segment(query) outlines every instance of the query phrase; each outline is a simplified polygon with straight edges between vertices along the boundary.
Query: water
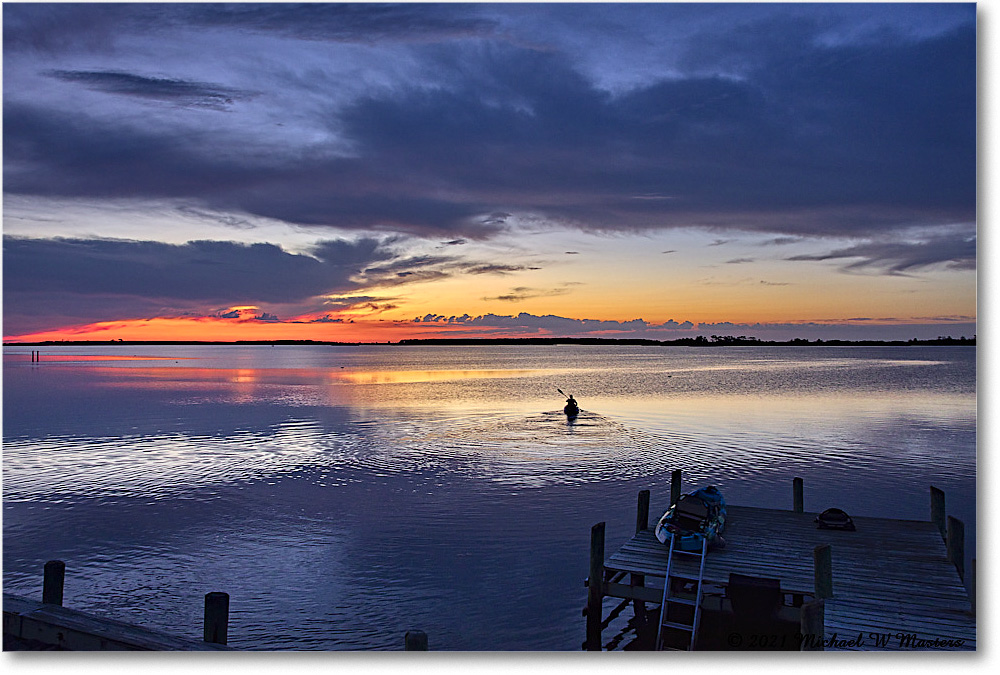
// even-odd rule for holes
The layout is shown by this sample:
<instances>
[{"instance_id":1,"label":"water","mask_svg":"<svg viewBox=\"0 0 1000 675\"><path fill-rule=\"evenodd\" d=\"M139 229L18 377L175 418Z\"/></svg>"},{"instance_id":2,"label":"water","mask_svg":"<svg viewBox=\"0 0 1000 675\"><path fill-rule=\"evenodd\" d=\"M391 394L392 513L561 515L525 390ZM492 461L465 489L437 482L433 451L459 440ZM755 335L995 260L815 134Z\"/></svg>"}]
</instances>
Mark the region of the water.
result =
<instances>
[{"instance_id":1,"label":"water","mask_svg":"<svg viewBox=\"0 0 1000 675\"><path fill-rule=\"evenodd\" d=\"M243 649L400 649L406 629L426 630L434 650L577 650L583 640L590 525L606 520L609 551L631 536L637 490L652 489L652 514L665 510L671 470L682 468L687 486L715 483L733 504L790 509L792 476L804 477L806 510L838 506L852 514L927 520L930 483L946 490L949 513L966 521L970 555L975 543L976 385L974 348L922 347L677 348L570 346L386 347L43 347L41 364L30 363L30 348L4 348L3 579L5 591L38 597L44 561L59 558L67 563L66 605L199 639L203 595L220 589L231 594L230 645ZM567 423L556 387L579 398L583 411L575 423Z\"/></svg>"}]
</instances>

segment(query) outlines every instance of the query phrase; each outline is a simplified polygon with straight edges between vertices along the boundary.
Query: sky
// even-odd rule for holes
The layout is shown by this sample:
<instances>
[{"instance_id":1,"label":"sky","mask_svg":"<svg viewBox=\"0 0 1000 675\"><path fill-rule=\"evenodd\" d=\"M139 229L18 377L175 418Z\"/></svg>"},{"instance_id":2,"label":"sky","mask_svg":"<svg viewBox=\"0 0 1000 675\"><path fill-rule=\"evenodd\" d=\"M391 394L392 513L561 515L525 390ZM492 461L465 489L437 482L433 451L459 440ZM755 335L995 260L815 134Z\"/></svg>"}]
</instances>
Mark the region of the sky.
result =
<instances>
[{"instance_id":1,"label":"sky","mask_svg":"<svg viewBox=\"0 0 1000 675\"><path fill-rule=\"evenodd\" d=\"M396 341L403 338L564 336L669 339L705 335L741 335L769 339L920 339L976 334L977 171L975 4L204 4L44 4L9 2L3 4L3 334L5 340L265 340Z\"/></svg>"}]
</instances>

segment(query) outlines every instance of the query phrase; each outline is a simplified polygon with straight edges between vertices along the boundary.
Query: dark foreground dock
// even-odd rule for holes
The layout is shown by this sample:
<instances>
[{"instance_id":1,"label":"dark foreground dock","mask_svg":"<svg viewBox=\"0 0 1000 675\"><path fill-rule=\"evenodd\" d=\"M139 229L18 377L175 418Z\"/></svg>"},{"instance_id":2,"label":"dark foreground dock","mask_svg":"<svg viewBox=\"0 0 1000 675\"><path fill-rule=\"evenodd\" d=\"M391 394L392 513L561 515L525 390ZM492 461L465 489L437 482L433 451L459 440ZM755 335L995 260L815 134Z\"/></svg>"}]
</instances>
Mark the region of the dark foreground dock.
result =
<instances>
[{"instance_id":1,"label":"dark foreground dock","mask_svg":"<svg viewBox=\"0 0 1000 675\"><path fill-rule=\"evenodd\" d=\"M961 523L953 519L943 522L943 493L932 488L932 516L939 522L902 520L854 516L856 531L818 529L812 513L728 505L724 548L711 550L706 559L704 581L709 594L702 605L705 610L722 609L730 573L780 580L782 594L790 600L786 608L798 618L803 608L819 609L819 617L805 617L797 634L814 634L805 646L789 638L783 648L842 650L976 650L975 606L962 581ZM601 630L608 625L601 608L604 597L621 598L617 613L631 600L637 615L645 613L645 603L657 605L649 615L656 624L669 548L658 541L645 522L648 515L648 490L640 500L636 536L603 560L603 522L593 529L591 579L603 579L599 589L589 582L587 649L601 649ZM731 633L721 637L721 649L768 649L775 636ZM674 562L675 570L683 571L683 563Z\"/></svg>"}]
</instances>

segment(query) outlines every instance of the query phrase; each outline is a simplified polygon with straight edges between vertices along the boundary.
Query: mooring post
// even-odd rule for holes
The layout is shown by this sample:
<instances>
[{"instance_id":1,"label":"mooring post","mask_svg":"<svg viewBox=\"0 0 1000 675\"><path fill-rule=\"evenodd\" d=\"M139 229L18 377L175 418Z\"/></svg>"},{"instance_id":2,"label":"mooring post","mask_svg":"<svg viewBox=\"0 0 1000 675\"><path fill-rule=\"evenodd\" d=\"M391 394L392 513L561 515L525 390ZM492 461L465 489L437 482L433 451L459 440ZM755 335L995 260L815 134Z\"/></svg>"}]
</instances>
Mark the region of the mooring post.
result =
<instances>
[{"instance_id":1,"label":"mooring post","mask_svg":"<svg viewBox=\"0 0 1000 675\"><path fill-rule=\"evenodd\" d=\"M804 604L801 609L800 620L800 630L802 637L802 642L800 646L800 651L824 651L825 629L825 603L821 599Z\"/></svg>"},{"instance_id":2,"label":"mooring post","mask_svg":"<svg viewBox=\"0 0 1000 675\"><path fill-rule=\"evenodd\" d=\"M793 511L796 513L804 513L803 487L803 479L799 477L795 477L793 480Z\"/></svg>"},{"instance_id":3,"label":"mooring post","mask_svg":"<svg viewBox=\"0 0 1000 675\"><path fill-rule=\"evenodd\" d=\"M204 622L204 642L227 645L228 633L229 601L229 594L222 592L210 592L205 595Z\"/></svg>"},{"instance_id":4,"label":"mooring post","mask_svg":"<svg viewBox=\"0 0 1000 675\"><path fill-rule=\"evenodd\" d=\"M405 632L405 651L429 651L427 634L423 631L417 630L413 630Z\"/></svg>"},{"instance_id":5,"label":"mooring post","mask_svg":"<svg viewBox=\"0 0 1000 675\"><path fill-rule=\"evenodd\" d=\"M827 544L814 547L814 586L815 598L819 600L833 597L832 560L831 546Z\"/></svg>"},{"instance_id":6,"label":"mooring post","mask_svg":"<svg viewBox=\"0 0 1000 675\"><path fill-rule=\"evenodd\" d=\"M642 490L638 492L637 503L636 533L648 529L648 521L650 501L650 490Z\"/></svg>"},{"instance_id":7,"label":"mooring post","mask_svg":"<svg viewBox=\"0 0 1000 675\"><path fill-rule=\"evenodd\" d=\"M943 539L947 537L946 527L945 492L933 486L930 486L930 512L931 522L936 525Z\"/></svg>"},{"instance_id":8,"label":"mooring post","mask_svg":"<svg viewBox=\"0 0 1000 675\"><path fill-rule=\"evenodd\" d=\"M65 562L58 560L50 560L44 564L43 589L43 595L42 602L48 604L63 605L65 570Z\"/></svg>"},{"instance_id":9,"label":"mooring post","mask_svg":"<svg viewBox=\"0 0 1000 675\"><path fill-rule=\"evenodd\" d=\"M946 545L949 559L955 566L959 574L960 579L964 582L965 577L964 560L965 539L964 534L964 522L951 516L947 516L947 532Z\"/></svg>"},{"instance_id":10,"label":"mooring post","mask_svg":"<svg viewBox=\"0 0 1000 675\"><path fill-rule=\"evenodd\" d=\"M592 527L591 534L590 561L590 568L588 584L587 621L586 650L591 651L601 651L602 612L604 580L605 522L600 522Z\"/></svg>"},{"instance_id":11,"label":"mooring post","mask_svg":"<svg viewBox=\"0 0 1000 675\"><path fill-rule=\"evenodd\" d=\"M677 503L681 494L681 470L677 469L672 472L671 477L670 507Z\"/></svg>"}]
</instances>

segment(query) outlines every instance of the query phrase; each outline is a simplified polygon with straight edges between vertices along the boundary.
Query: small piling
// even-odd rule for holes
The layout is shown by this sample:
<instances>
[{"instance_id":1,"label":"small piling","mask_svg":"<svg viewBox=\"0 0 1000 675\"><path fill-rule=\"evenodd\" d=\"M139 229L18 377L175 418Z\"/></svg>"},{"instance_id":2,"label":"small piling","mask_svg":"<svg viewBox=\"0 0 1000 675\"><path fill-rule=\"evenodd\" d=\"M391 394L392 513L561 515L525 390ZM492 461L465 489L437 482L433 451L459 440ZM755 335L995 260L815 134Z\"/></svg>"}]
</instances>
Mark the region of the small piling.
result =
<instances>
[{"instance_id":1,"label":"small piling","mask_svg":"<svg viewBox=\"0 0 1000 675\"><path fill-rule=\"evenodd\" d=\"M63 600L65 573L65 562L58 560L50 560L44 564L43 591L42 602L47 604L62 605Z\"/></svg>"},{"instance_id":2,"label":"small piling","mask_svg":"<svg viewBox=\"0 0 1000 675\"><path fill-rule=\"evenodd\" d=\"M832 554L830 545L825 544L814 547L814 585L815 599L820 600L833 597L832 560Z\"/></svg>"},{"instance_id":3,"label":"small piling","mask_svg":"<svg viewBox=\"0 0 1000 675\"><path fill-rule=\"evenodd\" d=\"M930 490L930 521L936 525L943 539L947 538L946 526L945 493L941 490L931 485Z\"/></svg>"},{"instance_id":4,"label":"small piling","mask_svg":"<svg viewBox=\"0 0 1000 675\"><path fill-rule=\"evenodd\" d=\"M222 592L210 592L205 595L204 620L204 642L227 645L228 633L229 601L229 594Z\"/></svg>"},{"instance_id":5,"label":"small piling","mask_svg":"<svg viewBox=\"0 0 1000 675\"><path fill-rule=\"evenodd\" d=\"M795 477L793 480L793 511L796 513L804 513L803 487L803 479L799 477Z\"/></svg>"},{"instance_id":6,"label":"small piling","mask_svg":"<svg viewBox=\"0 0 1000 675\"><path fill-rule=\"evenodd\" d=\"M638 492L637 501L636 528L636 535L640 532L648 529L649 525L650 490L642 490ZM638 600L634 600L634 612L636 617L641 621L641 617L645 617L645 602ZM632 586L641 587L645 586L645 575L632 573L630 576Z\"/></svg>"},{"instance_id":7,"label":"small piling","mask_svg":"<svg viewBox=\"0 0 1000 675\"><path fill-rule=\"evenodd\" d=\"M825 627L825 606L824 601L820 599L804 604L801 609L800 622L800 630L802 637L800 651L824 651Z\"/></svg>"},{"instance_id":8,"label":"small piling","mask_svg":"<svg viewBox=\"0 0 1000 675\"><path fill-rule=\"evenodd\" d=\"M428 651L428 636L424 631L416 630L412 630L405 633L404 642L404 651Z\"/></svg>"},{"instance_id":9,"label":"small piling","mask_svg":"<svg viewBox=\"0 0 1000 675\"><path fill-rule=\"evenodd\" d=\"M951 516L947 516L947 530L946 545L948 553L948 558L955 566L958 572L960 579L964 582L965 578L964 557L965 544L964 529L964 522Z\"/></svg>"},{"instance_id":10,"label":"small piling","mask_svg":"<svg viewBox=\"0 0 1000 675\"><path fill-rule=\"evenodd\" d=\"M650 490L642 490L638 492L637 501L636 534L644 530L648 529L648 521L650 501Z\"/></svg>"},{"instance_id":11,"label":"small piling","mask_svg":"<svg viewBox=\"0 0 1000 675\"><path fill-rule=\"evenodd\" d=\"M672 472L671 477L670 505L672 506L677 503L681 494L681 470L677 469Z\"/></svg>"},{"instance_id":12,"label":"small piling","mask_svg":"<svg viewBox=\"0 0 1000 675\"><path fill-rule=\"evenodd\" d=\"M602 612L604 577L605 522L600 522L592 527L591 534L590 561L590 571L588 581L588 589L586 639L586 651L601 651Z\"/></svg>"}]
</instances>

